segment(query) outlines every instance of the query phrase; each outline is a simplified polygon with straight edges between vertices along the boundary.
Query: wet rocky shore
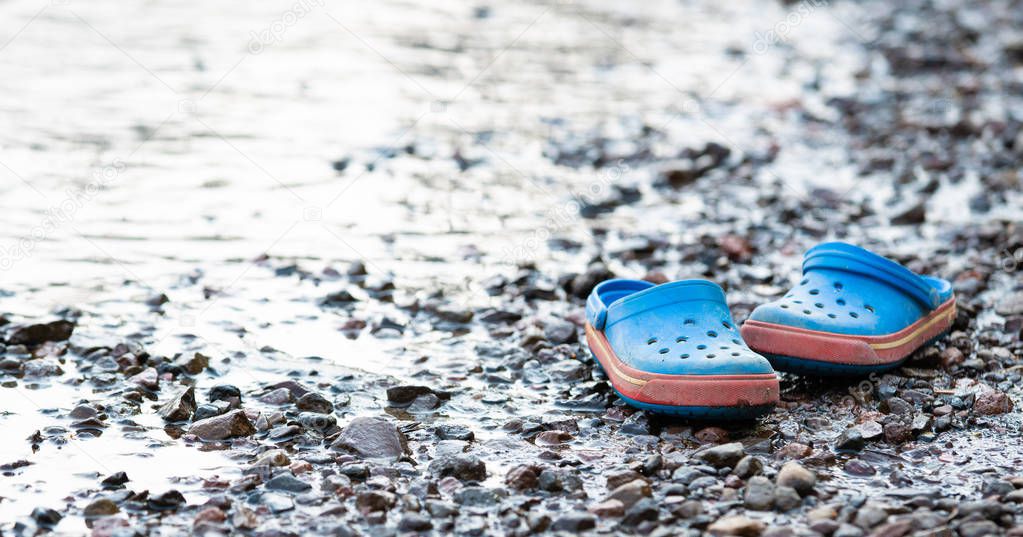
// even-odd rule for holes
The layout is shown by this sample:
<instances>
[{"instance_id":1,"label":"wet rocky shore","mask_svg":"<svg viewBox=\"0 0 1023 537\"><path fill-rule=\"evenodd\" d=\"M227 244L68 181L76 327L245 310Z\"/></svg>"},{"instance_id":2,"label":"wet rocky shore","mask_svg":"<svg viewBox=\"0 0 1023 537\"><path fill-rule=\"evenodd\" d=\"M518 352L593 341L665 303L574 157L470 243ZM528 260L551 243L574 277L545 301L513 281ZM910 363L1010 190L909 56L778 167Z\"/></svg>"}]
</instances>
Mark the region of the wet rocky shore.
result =
<instances>
[{"instance_id":1,"label":"wet rocky shore","mask_svg":"<svg viewBox=\"0 0 1023 537\"><path fill-rule=\"evenodd\" d=\"M772 4L772 16L794 24L733 42L709 40L697 56L721 62L700 82L677 82L665 55L686 38L668 23L696 10L714 30L729 17L707 6L656 6L646 15L602 4L447 5L422 15L456 22L435 34L370 25L369 41L416 93L455 79L453 58L473 61L466 100L419 97L432 115L398 114L401 135L376 147L322 144L310 180L268 181L276 203L250 204L237 172L219 169L199 187L223 210L201 209L211 228L189 228L182 239L117 201L108 202L124 219L75 221L68 230L106 253L52 253L45 243L18 267L62 267L52 286L15 276L0 283L0 424L6 433L0 453L0 535L527 535L549 533L858 537L1023 535L1023 276L1023 33L1023 4L981 1L962 6L917 0L900 3ZM723 285L737 322L798 280L801 252L827 238L859 243L925 273L953 280L959 309L950 334L888 374L832 379L782 375L782 405L758 422L689 422L655 416L623 405L589 355L582 334L584 300L595 283L611 277L640 277L656 282L702 276ZM171 126L175 134L154 138L163 158L189 144L205 156L213 139ZM206 173L154 157L123 172ZM275 156L269 175L293 162L243 145L259 137L225 136L254 161ZM572 107L535 109L547 90L579 96ZM546 34L575 26L590 28L590 46ZM138 223L136 234L166 251L150 253L118 225ZM121 192L152 194L125 181L104 192L118 200ZM494 42L473 38L479 24L496 24ZM735 24L767 30L748 10ZM586 93L603 75L605 96ZM770 85L789 88L792 95L769 95ZM386 3L380 9L395 16L405 8Z\"/></svg>"}]
</instances>

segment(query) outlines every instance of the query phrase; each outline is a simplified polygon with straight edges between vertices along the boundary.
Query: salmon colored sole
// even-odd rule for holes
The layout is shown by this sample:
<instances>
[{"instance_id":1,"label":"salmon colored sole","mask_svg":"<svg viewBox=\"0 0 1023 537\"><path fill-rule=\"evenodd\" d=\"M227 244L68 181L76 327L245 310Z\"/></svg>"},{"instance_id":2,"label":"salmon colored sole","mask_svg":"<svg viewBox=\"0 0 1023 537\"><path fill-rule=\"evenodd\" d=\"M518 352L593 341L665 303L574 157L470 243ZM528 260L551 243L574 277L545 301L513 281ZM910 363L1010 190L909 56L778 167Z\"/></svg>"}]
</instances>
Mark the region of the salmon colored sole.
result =
<instances>
[{"instance_id":1,"label":"salmon colored sole","mask_svg":"<svg viewBox=\"0 0 1023 537\"><path fill-rule=\"evenodd\" d=\"M741 335L751 349L768 357L777 356L824 364L867 367L879 367L897 365L917 349L950 329L956 317L955 300L953 296L927 316L898 332L880 336L867 336L845 335L805 329L747 319L741 328Z\"/></svg>"},{"instance_id":2,"label":"salmon colored sole","mask_svg":"<svg viewBox=\"0 0 1023 537\"><path fill-rule=\"evenodd\" d=\"M776 374L724 375L673 375L644 372L628 366L615 355L602 332L597 331L587 323L585 329L589 347L607 375L616 391L628 400L661 407L727 407L738 408L772 406L779 401L779 381Z\"/></svg>"}]
</instances>

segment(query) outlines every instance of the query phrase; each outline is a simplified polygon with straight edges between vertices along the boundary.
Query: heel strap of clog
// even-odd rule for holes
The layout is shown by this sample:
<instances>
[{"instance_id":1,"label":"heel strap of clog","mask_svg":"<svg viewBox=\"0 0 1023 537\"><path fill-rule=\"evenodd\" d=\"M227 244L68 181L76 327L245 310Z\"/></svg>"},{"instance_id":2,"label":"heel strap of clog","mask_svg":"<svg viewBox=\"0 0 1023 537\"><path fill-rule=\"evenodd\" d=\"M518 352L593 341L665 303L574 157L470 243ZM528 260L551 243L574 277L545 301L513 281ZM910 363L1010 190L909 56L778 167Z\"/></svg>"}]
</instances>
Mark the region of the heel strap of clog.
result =
<instances>
[{"instance_id":1,"label":"heel strap of clog","mask_svg":"<svg viewBox=\"0 0 1023 537\"><path fill-rule=\"evenodd\" d=\"M857 274L885 283L901 291L929 309L934 309L940 305L941 299L939 292L922 278L900 264L866 250L850 244L839 242L831 242L819 245L809 250L804 256L803 267L803 274L816 269L828 269L839 270Z\"/></svg>"}]
</instances>

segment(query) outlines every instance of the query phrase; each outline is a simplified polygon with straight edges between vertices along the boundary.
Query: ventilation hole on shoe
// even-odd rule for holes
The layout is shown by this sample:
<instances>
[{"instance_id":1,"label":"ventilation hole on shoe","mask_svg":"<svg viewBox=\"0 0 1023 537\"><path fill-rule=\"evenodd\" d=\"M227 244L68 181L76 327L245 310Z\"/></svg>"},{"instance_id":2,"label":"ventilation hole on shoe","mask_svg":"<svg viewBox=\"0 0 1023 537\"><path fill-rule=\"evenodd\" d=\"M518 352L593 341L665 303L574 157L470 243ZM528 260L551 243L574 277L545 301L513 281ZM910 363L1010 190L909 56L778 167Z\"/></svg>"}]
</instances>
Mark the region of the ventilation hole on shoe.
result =
<instances>
[{"instance_id":1,"label":"ventilation hole on shoe","mask_svg":"<svg viewBox=\"0 0 1023 537\"><path fill-rule=\"evenodd\" d=\"M819 294L819 290L817 289L812 289L808 292L812 295L817 295Z\"/></svg>"},{"instance_id":2,"label":"ventilation hole on shoe","mask_svg":"<svg viewBox=\"0 0 1023 537\"><path fill-rule=\"evenodd\" d=\"M836 318L836 315L832 313L828 313L827 315L828 317L833 319Z\"/></svg>"},{"instance_id":3,"label":"ventilation hole on shoe","mask_svg":"<svg viewBox=\"0 0 1023 537\"><path fill-rule=\"evenodd\" d=\"M733 329L733 327L729 322L725 321L723 321L722 324L724 327L725 328L729 330Z\"/></svg>"},{"instance_id":4,"label":"ventilation hole on shoe","mask_svg":"<svg viewBox=\"0 0 1023 537\"><path fill-rule=\"evenodd\" d=\"M722 351L723 350L727 350L731 347L726 346L728 345L724 345L720 347Z\"/></svg>"},{"instance_id":5,"label":"ventilation hole on shoe","mask_svg":"<svg viewBox=\"0 0 1023 537\"><path fill-rule=\"evenodd\" d=\"M690 355L686 353L680 355L680 359L686 359L690 357Z\"/></svg>"},{"instance_id":6,"label":"ventilation hole on shoe","mask_svg":"<svg viewBox=\"0 0 1023 537\"><path fill-rule=\"evenodd\" d=\"M699 350L703 350L707 348L707 346L703 344L701 344L697 346L698 351Z\"/></svg>"},{"instance_id":7,"label":"ventilation hole on shoe","mask_svg":"<svg viewBox=\"0 0 1023 537\"><path fill-rule=\"evenodd\" d=\"M736 357L740 356L740 354L739 352L733 352L730 354L734 357Z\"/></svg>"},{"instance_id":8,"label":"ventilation hole on shoe","mask_svg":"<svg viewBox=\"0 0 1023 537\"><path fill-rule=\"evenodd\" d=\"M821 309L825 306L821 303L814 303L815 307Z\"/></svg>"},{"instance_id":9,"label":"ventilation hole on shoe","mask_svg":"<svg viewBox=\"0 0 1023 537\"><path fill-rule=\"evenodd\" d=\"M695 320L693 319L686 319L684 322L685 325L693 325L695 324Z\"/></svg>"},{"instance_id":10,"label":"ventilation hole on shoe","mask_svg":"<svg viewBox=\"0 0 1023 537\"><path fill-rule=\"evenodd\" d=\"M808 283L808 279L803 279L800 283L800 285L806 285Z\"/></svg>"},{"instance_id":11,"label":"ventilation hole on shoe","mask_svg":"<svg viewBox=\"0 0 1023 537\"><path fill-rule=\"evenodd\" d=\"M649 338L647 342L648 345L651 345L657 342L658 341L657 338Z\"/></svg>"},{"instance_id":12,"label":"ventilation hole on shoe","mask_svg":"<svg viewBox=\"0 0 1023 537\"><path fill-rule=\"evenodd\" d=\"M779 306L783 309L788 309L789 306L784 304L783 304Z\"/></svg>"},{"instance_id":13,"label":"ventilation hole on shoe","mask_svg":"<svg viewBox=\"0 0 1023 537\"><path fill-rule=\"evenodd\" d=\"M713 331L708 331L707 334L708 336L714 338L718 336L717 332Z\"/></svg>"},{"instance_id":14,"label":"ventilation hole on shoe","mask_svg":"<svg viewBox=\"0 0 1023 537\"><path fill-rule=\"evenodd\" d=\"M796 304L802 304L802 301L800 300L794 300L793 302Z\"/></svg>"},{"instance_id":15,"label":"ventilation hole on shoe","mask_svg":"<svg viewBox=\"0 0 1023 537\"><path fill-rule=\"evenodd\" d=\"M658 352L661 354L667 354L669 351L669 349L667 348L661 348Z\"/></svg>"},{"instance_id":16,"label":"ventilation hole on shoe","mask_svg":"<svg viewBox=\"0 0 1023 537\"><path fill-rule=\"evenodd\" d=\"M865 305L864 308L868 311L872 313L876 312L875 311L873 307L869 305Z\"/></svg>"},{"instance_id":17,"label":"ventilation hole on shoe","mask_svg":"<svg viewBox=\"0 0 1023 537\"><path fill-rule=\"evenodd\" d=\"M715 358L716 355L712 353L706 355L706 358L711 359Z\"/></svg>"},{"instance_id":18,"label":"ventilation hole on shoe","mask_svg":"<svg viewBox=\"0 0 1023 537\"><path fill-rule=\"evenodd\" d=\"M837 290L839 290L843 289L843 284L840 282L835 282L834 284L834 288Z\"/></svg>"},{"instance_id":19,"label":"ventilation hole on shoe","mask_svg":"<svg viewBox=\"0 0 1023 537\"><path fill-rule=\"evenodd\" d=\"M835 302L840 306L844 306L846 305L846 301L845 300L840 298Z\"/></svg>"},{"instance_id":20,"label":"ventilation hole on shoe","mask_svg":"<svg viewBox=\"0 0 1023 537\"><path fill-rule=\"evenodd\" d=\"M850 312L850 316L854 318L858 318L859 315L855 312Z\"/></svg>"},{"instance_id":21,"label":"ventilation hole on shoe","mask_svg":"<svg viewBox=\"0 0 1023 537\"><path fill-rule=\"evenodd\" d=\"M676 343L680 343L688 341L688 338L685 336L679 336L675 341Z\"/></svg>"},{"instance_id":22,"label":"ventilation hole on shoe","mask_svg":"<svg viewBox=\"0 0 1023 537\"><path fill-rule=\"evenodd\" d=\"M732 339L731 341L732 343L738 345L742 343L737 339Z\"/></svg>"},{"instance_id":23,"label":"ventilation hole on shoe","mask_svg":"<svg viewBox=\"0 0 1023 537\"><path fill-rule=\"evenodd\" d=\"M803 313L807 315L810 315L811 313L811 311L809 310L803 310Z\"/></svg>"}]
</instances>

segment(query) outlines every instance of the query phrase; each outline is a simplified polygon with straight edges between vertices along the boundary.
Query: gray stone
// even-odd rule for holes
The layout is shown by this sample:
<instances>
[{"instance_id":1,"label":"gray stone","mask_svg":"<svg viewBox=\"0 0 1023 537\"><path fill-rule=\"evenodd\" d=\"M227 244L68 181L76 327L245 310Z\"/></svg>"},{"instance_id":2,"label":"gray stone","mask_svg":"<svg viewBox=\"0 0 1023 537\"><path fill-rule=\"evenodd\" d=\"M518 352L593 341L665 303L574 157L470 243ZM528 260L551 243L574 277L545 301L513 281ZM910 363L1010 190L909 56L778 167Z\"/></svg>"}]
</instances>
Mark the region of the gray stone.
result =
<instances>
[{"instance_id":1,"label":"gray stone","mask_svg":"<svg viewBox=\"0 0 1023 537\"><path fill-rule=\"evenodd\" d=\"M194 422L188 430L188 433L193 434L203 440L223 440L236 437L250 436L256 432L255 428L242 410L238 409L229 413Z\"/></svg>"},{"instance_id":2,"label":"gray stone","mask_svg":"<svg viewBox=\"0 0 1023 537\"><path fill-rule=\"evenodd\" d=\"M344 428L339 436L331 446L332 449L353 452L365 458L397 458L409 452L405 438L396 426L386 419L378 417L357 417Z\"/></svg>"},{"instance_id":3,"label":"gray stone","mask_svg":"<svg viewBox=\"0 0 1023 537\"><path fill-rule=\"evenodd\" d=\"M697 454L698 458L718 468L725 467L733 467L746 455L742 443L736 442L716 446L702 451Z\"/></svg>"}]
</instances>

